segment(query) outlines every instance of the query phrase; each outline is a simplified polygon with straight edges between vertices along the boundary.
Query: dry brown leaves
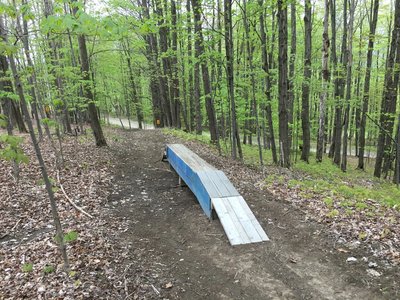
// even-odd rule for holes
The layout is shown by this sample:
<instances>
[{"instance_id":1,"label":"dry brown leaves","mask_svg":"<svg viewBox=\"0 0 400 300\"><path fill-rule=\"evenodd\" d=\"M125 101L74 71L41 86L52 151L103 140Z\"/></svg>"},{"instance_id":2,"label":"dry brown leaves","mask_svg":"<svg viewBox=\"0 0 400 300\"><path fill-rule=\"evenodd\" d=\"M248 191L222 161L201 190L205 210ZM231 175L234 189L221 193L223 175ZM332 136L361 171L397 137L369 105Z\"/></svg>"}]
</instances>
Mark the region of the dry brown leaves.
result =
<instances>
[{"instance_id":1,"label":"dry brown leaves","mask_svg":"<svg viewBox=\"0 0 400 300\"><path fill-rule=\"evenodd\" d=\"M121 249L116 249L112 243L113 227L103 221L104 205L107 200L110 183L112 179L112 158L107 148L95 148L91 136L65 137L63 141L64 167L60 172L60 180L68 196L79 206L92 215L93 220L80 213L68 203L57 185L57 179L54 152L47 141L41 142L40 146L51 178L54 183L56 199L62 224L65 232L74 231L78 233L78 239L66 245L72 272L67 275L62 270L62 261L54 240L55 231L53 225L48 198L41 177L36 157L29 139L25 135L24 151L30 158L29 164L21 166L20 178L18 183L11 176L12 164L0 160L0 299L46 299L61 298L65 299L102 298L115 298L124 295L124 288L121 282L121 276L112 265L119 258ZM32 271L28 268L32 264Z\"/></svg>"}]
</instances>

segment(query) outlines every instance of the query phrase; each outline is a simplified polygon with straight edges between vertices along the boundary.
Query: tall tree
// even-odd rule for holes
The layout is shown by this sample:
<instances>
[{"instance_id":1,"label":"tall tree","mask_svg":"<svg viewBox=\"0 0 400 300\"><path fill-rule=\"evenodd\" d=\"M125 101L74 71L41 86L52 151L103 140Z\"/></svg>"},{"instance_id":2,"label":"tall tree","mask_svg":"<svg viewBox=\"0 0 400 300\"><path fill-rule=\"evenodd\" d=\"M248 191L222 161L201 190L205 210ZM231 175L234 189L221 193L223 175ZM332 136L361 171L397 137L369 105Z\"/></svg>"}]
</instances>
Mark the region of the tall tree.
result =
<instances>
[{"instance_id":1,"label":"tall tree","mask_svg":"<svg viewBox=\"0 0 400 300\"><path fill-rule=\"evenodd\" d=\"M250 31L247 10L247 1L243 0L243 17L245 33L248 58L248 62L250 70L251 87L252 109L255 116L255 122L257 134L257 139L260 165L263 166L263 159L261 141L261 136L259 122L258 110L258 106L256 98L256 84L255 71L253 63L253 46L251 42Z\"/></svg>"},{"instance_id":2,"label":"tall tree","mask_svg":"<svg viewBox=\"0 0 400 300\"><path fill-rule=\"evenodd\" d=\"M202 23L201 18L202 10L200 0L192 0L192 5L194 17L194 23L196 36L195 37L195 52L196 60L200 60L201 67L202 71L203 87L205 96L205 103L208 120L210 134L211 138L211 142L216 143L218 139L216 119L215 110L212 95L210 77L207 62L204 57L205 52L204 45L204 40L202 30Z\"/></svg>"},{"instance_id":3,"label":"tall tree","mask_svg":"<svg viewBox=\"0 0 400 300\"><path fill-rule=\"evenodd\" d=\"M295 91L295 74L296 52L296 45L297 41L296 36L297 36L296 27L296 1L292 1L290 4L291 18L290 16L291 30L290 56L289 61L289 70L288 93L288 110L289 120L288 118L289 126L289 147L290 149L293 137L294 113Z\"/></svg>"},{"instance_id":4,"label":"tall tree","mask_svg":"<svg viewBox=\"0 0 400 300\"><path fill-rule=\"evenodd\" d=\"M348 34L347 19L348 7L347 9L348 0L343 1L343 31L341 49L340 66L336 66L335 75L335 98L336 102L335 109L335 120L334 127L335 125L334 136L334 152L333 161L336 165L340 166L341 159L342 143L343 119L343 102L345 90L345 81L347 69L346 66L348 62L347 39Z\"/></svg>"},{"instance_id":5,"label":"tall tree","mask_svg":"<svg viewBox=\"0 0 400 300\"><path fill-rule=\"evenodd\" d=\"M233 42L233 36L232 13L232 0L224 0L224 6L225 38L226 60L226 65L227 83L228 93L230 101L231 117L231 131L232 141L231 154L233 159L237 159L237 155L239 154L239 157L242 161L243 157L239 135L239 130L237 122L236 111L235 97L234 86L234 71Z\"/></svg>"},{"instance_id":6,"label":"tall tree","mask_svg":"<svg viewBox=\"0 0 400 300\"><path fill-rule=\"evenodd\" d=\"M274 129L274 125L272 115L271 99L272 101L271 92L271 85L272 87L271 79L272 75L270 71L273 56L272 45L270 53L268 53L267 44L267 36L265 26L265 11L263 8L263 0L259 0L259 4L262 9L259 19L260 27L261 48L262 54L262 68L266 74L265 85L265 94L266 98L264 111L265 110L268 126L270 147L271 149L273 162L278 165L278 161L276 149Z\"/></svg>"},{"instance_id":7,"label":"tall tree","mask_svg":"<svg viewBox=\"0 0 400 300\"><path fill-rule=\"evenodd\" d=\"M165 17L163 9L163 4L161 0L155 0L155 11L157 16L159 29L159 41L160 55L162 62L162 74L159 78L161 87L160 91L164 94L162 96L164 100L165 109L164 113L166 113L167 117L168 126L176 126L176 117L173 103L171 103L169 77L171 73L171 65L170 58L168 53L169 47L169 43L168 39L169 33L167 25L165 21ZM160 71L161 69L157 70Z\"/></svg>"},{"instance_id":8,"label":"tall tree","mask_svg":"<svg viewBox=\"0 0 400 300\"><path fill-rule=\"evenodd\" d=\"M365 168L364 160L365 146L366 124L366 120L368 109L370 94L371 69L372 63L372 57L374 49L375 35L378 17L379 4L379 0L374 0L371 4L370 19L370 26L367 55L366 70L364 84L362 103L362 108L360 124L359 141L358 164L358 169L364 170Z\"/></svg>"},{"instance_id":9,"label":"tall tree","mask_svg":"<svg viewBox=\"0 0 400 300\"><path fill-rule=\"evenodd\" d=\"M342 153L341 170L345 172L347 168L347 154L348 134L348 130L350 119L350 102L352 90L352 79L353 51L353 36L354 18L356 6L356 0L349 0L350 4L349 12L350 16L349 15L348 30L347 52L348 60L347 58L346 92L346 104L344 116L343 127L343 143L342 141L343 146Z\"/></svg>"},{"instance_id":10,"label":"tall tree","mask_svg":"<svg viewBox=\"0 0 400 300\"><path fill-rule=\"evenodd\" d=\"M65 94L64 85L64 81L61 75L60 68L62 67L60 64L61 59L59 50L60 46L60 42L58 39L54 39L49 32L47 34L48 48L50 63L53 65L52 72L55 78L56 94L61 99L62 105L61 109L62 111L64 130L71 133L72 131L68 109L68 103ZM44 0L44 15L47 19L53 15L53 5L52 0Z\"/></svg>"},{"instance_id":11,"label":"tall tree","mask_svg":"<svg viewBox=\"0 0 400 300\"><path fill-rule=\"evenodd\" d=\"M172 49L171 62L171 94L172 102L175 106L172 108L175 118L175 126L180 129L181 125L181 120L180 116L181 112L181 102L178 72L178 36L177 19L177 15L176 2L173 0L171 0L171 17L172 21L171 25L172 33L172 44L171 51Z\"/></svg>"},{"instance_id":12,"label":"tall tree","mask_svg":"<svg viewBox=\"0 0 400 300\"><path fill-rule=\"evenodd\" d=\"M81 66L82 78L84 82L83 87L83 94L87 101L88 107L88 111L90 118L90 123L93 134L95 138L95 142L98 147L107 146L107 143L102 130L98 115L94 97L92 90L91 84L90 69L90 64L86 44L86 38L84 34L78 34L78 41L80 58ZM79 13L77 3L75 0L72 4L73 13L76 17Z\"/></svg>"},{"instance_id":13,"label":"tall tree","mask_svg":"<svg viewBox=\"0 0 400 300\"><path fill-rule=\"evenodd\" d=\"M374 176L380 177L382 172L382 165L385 160L386 166L386 172L388 169L390 164L391 158L390 156L391 152L392 136L396 109L398 87L399 83L400 71L399 67L400 63L400 0L395 0L395 12L394 21L388 57L387 56L385 79L381 105L381 110L379 124L380 122L380 127L378 139L377 152L374 172Z\"/></svg>"},{"instance_id":14,"label":"tall tree","mask_svg":"<svg viewBox=\"0 0 400 300\"><path fill-rule=\"evenodd\" d=\"M290 159L289 125L288 88L288 68L287 61L288 55L287 51L288 41L287 18L287 5L286 1L278 0L278 7L279 47L279 81L278 85L279 93L279 131L280 153L280 162L281 166L289 168L291 164Z\"/></svg>"},{"instance_id":15,"label":"tall tree","mask_svg":"<svg viewBox=\"0 0 400 300\"><path fill-rule=\"evenodd\" d=\"M325 127L325 121L326 103L328 92L329 70L329 32L328 34L329 26L329 0L325 0L324 28L323 33L323 39L322 62L322 89L320 97L319 114L319 122L318 133L317 146L316 159L318 163L322 161L324 145Z\"/></svg>"},{"instance_id":16,"label":"tall tree","mask_svg":"<svg viewBox=\"0 0 400 300\"><path fill-rule=\"evenodd\" d=\"M312 33L311 14L312 11L311 0L305 0L304 28L305 32L304 39L304 68L302 88L302 107L301 112L303 139L301 159L307 162L309 161L310 145L310 132L309 109L310 81L312 73L311 66Z\"/></svg>"}]
</instances>

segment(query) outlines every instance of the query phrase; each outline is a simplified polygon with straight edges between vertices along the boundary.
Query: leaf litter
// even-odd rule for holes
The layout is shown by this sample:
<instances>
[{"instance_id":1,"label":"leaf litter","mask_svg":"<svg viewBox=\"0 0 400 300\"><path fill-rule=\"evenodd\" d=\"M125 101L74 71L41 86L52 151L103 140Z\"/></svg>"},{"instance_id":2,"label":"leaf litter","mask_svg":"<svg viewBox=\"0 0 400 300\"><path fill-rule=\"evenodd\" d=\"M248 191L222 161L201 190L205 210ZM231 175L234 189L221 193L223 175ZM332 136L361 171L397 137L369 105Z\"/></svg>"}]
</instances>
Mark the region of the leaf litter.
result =
<instances>
[{"instance_id":1,"label":"leaf litter","mask_svg":"<svg viewBox=\"0 0 400 300\"><path fill-rule=\"evenodd\" d=\"M127 256L127 252L122 245L115 244L114 235L116 230L123 231L128 229L129 221L116 217L110 221L107 205L115 164L113 155L107 147L96 148L90 136L80 136L76 137L64 136L62 144L64 160L64 167L59 172L59 178L65 193L74 203L92 216L92 219L81 213L68 202L57 181L56 157L48 141L41 141L40 146L53 186L64 233L71 233L67 247L71 268L70 274L65 274L60 254L54 239L55 233L48 198L33 149L27 135L23 136L25 140L22 146L24 152L29 158L29 163L21 166L19 182L15 181L12 176L12 165L0 159L0 299L113 299L120 298L143 299L145 294L141 290L146 270L137 266L136 275L132 278L124 278L123 263ZM107 129L108 141L115 148L118 141L112 129Z\"/></svg>"}]
</instances>

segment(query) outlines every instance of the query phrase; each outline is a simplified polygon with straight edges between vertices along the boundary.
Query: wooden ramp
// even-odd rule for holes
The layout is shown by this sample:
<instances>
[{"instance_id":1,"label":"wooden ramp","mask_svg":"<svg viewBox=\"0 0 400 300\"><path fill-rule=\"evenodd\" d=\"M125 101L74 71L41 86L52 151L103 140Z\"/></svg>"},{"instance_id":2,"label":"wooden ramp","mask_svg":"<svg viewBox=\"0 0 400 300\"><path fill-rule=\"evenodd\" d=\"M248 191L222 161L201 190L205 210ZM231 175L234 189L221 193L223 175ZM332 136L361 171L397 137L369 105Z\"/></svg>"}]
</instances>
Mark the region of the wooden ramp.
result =
<instances>
[{"instance_id":1,"label":"wooden ramp","mask_svg":"<svg viewBox=\"0 0 400 300\"><path fill-rule=\"evenodd\" d=\"M237 191L223 172L213 167L183 145L179 144L169 144L166 148L166 155L170 164L193 192L197 198L206 215L210 218L212 217L212 211L214 210L218 216L231 244L235 245L267 241L269 240L267 236L244 199Z\"/></svg>"}]
</instances>

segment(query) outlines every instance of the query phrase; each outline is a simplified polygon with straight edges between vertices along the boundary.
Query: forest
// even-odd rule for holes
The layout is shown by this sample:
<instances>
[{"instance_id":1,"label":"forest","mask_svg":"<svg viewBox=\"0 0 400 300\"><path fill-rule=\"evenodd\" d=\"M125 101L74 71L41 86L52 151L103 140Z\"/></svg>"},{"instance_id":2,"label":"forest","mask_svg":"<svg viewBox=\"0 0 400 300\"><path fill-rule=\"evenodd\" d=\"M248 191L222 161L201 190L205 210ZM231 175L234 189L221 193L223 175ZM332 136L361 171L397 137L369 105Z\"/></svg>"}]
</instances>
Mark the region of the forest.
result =
<instances>
[{"instance_id":1,"label":"forest","mask_svg":"<svg viewBox=\"0 0 400 300\"><path fill-rule=\"evenodd\" d=\"M397 265L400 261L398 222L400 202L400 103L400 0L72 0L0 0L0 144L1 204L13 198L13 191L24 199L40 185L56 230L55 239L64 267L82 291L86 289L75 275L74 263L69 263L70 242L77 239L76 232L88 238L85 228L100 227L100 215L104 186L114 183L111 164L124 174L128 172L115 161L120 147L143 149L138 155L146 162L145 152L153 153L145 143L158 144L160 140L182 139L204 154L214 153L232 169L239 164L261 172L259 185L278 197L291 199L307 211L314 211L318 220L362 242L379 241L386 243L382 255ZM12 232L25 235L17 230L27 217L12 214L14 204L6 203L1 216L0 242L8 242ZM141 299L148 292L175 297L172 281L163 273L162 289L153 283L145 286L137 279L134 293ZM72 199L79 188L98 195L98 202L86 203L93 195L81 202ZM125 278L125 288L120 285L118 295L134 299ZM67 218L69 209L79 215L74 222ZM116 270L111 282L124 281ZM32 226L39 232L44 220ZM89 295L106 296L92 289ZM79 218L86 218L94 223L82 223ZM0 258L9 257L5 247ZM61 206L59 197L69 201ZM64 227L74 229L65 235ZM23 268L31 269L31 265L23 263ZM12 278L0 273L0 279ZM239 168L232 175L246 171ZM38 203L34 210L40 215ZM108 250L113 243L106 241Z\"/></svg>"},{"instance_id":2,"label":"forest","mask_svg":"<svg viewBox=\"0 0 400 300\"><path fill-rule=\"evenodd\" d=\"M330 158L343 172L347 170L347 157L351 154L358 157L357 168L364 171L366 154L375 155L374 176L397 180L397 163L399 72L399 1L332 1L323 2L273 1L190 1L178 3L174 1L105 1L84 3L80 1L2 1L2 112L9 128L17 127L20 132L24 131L22 102L26 101L28 111L34 118L40 138L48 125L42 122L54 117L61 131L71 134L74 128L90 120L97 146L106 145L100 123L111 115L136 120L141 128L145 122L160 127L172 127L199 134L209 134L212 143L229 150L233 158L243 159L241 144L256 144L259 149L259 164L264 164L264 150L270 151L273 163L289 167L299 159L308 162L313 152L317 161Z\"/></svg>"}]
</instances>

